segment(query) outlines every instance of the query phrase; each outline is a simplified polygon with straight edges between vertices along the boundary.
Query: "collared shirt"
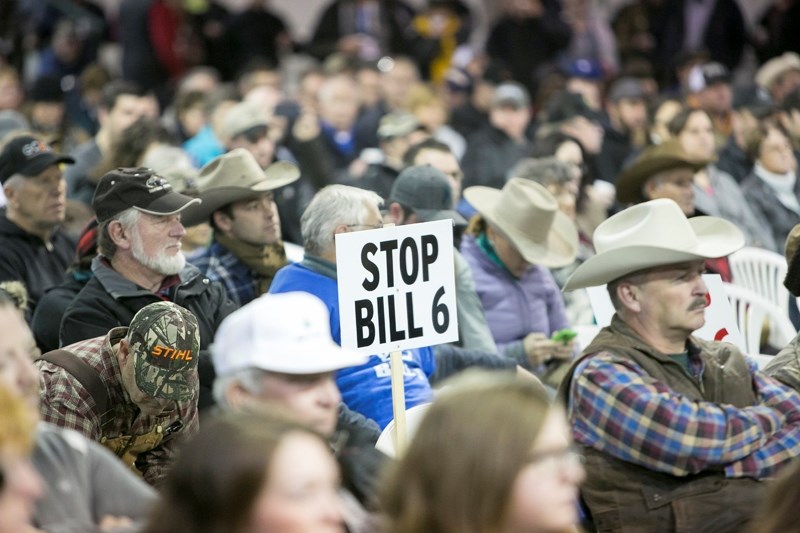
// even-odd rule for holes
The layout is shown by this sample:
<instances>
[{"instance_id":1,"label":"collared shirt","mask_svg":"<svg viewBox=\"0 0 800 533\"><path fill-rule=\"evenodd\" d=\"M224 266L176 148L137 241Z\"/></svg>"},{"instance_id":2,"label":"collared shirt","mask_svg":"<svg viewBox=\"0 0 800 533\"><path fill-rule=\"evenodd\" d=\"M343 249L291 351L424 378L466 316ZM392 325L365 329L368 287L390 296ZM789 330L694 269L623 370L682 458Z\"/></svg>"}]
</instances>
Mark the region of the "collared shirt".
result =
<instances>
[{"instance_id":1,"label":"collared shirt","mask_svg":"<svg viewBox=\"0 0 800 533\"><path fill-rule=\"evenodd\" d=\"M570 394L570 420L576 441L617 458L657 471L677 476L683 476L711 469L724 470L725 475L732 478L749 477L760 479L772 475L778 467L800 454L800 398L795 392L763 374L749 361L754 390L760 403L751 407L739 408L727 404L691 400L675 392L664 383L651 377L636 363L608 352L601 352L586 359L577 366ZM704 370L702 361L695 356L690 356L690 372L699 380Z\"/></svg>"},{"instance_id":2,"label":"collared shirt","mask_svg":"<svg viewBox=\"0 0 800 533\"><path fill-rule=\"evenodd\" d=\"M218 242L214 241L203 253L190 258L191 263L195 266L212 281L220 281L225 288L229 298L235 302L238 307L244 305L256 298L256 283L259 275Z\"/></svg>"},{"instance_id":3,"label":"collared shirt","mask_svg":"<svg viewBox=\"0 0 800 533\"><path fill-rule=\"evenodd\" d=\"M176 409L158 416L144 415L132 401L122 385L120 367L113 347L126 335L127 327L119 327L111 330L107 336L88 339L63 348L77 356L96 370L108 392L109 405L113 406L113 412L105 426L101 426L100 413L95 412L92 396L74 376L66 370L49 362L37 361L40 372L40 410L43 420L61 427L76 430L92 440L100 442L104 437L110 439L125 435L135 436L145 434L160 426L167 435L157 447L139 455L136 465L147 482L155 484L162 480L176 457L178 442L177 436L192 436L198 431L197 398L191 401L179 402Z\"/></svg>"}]
</instances>

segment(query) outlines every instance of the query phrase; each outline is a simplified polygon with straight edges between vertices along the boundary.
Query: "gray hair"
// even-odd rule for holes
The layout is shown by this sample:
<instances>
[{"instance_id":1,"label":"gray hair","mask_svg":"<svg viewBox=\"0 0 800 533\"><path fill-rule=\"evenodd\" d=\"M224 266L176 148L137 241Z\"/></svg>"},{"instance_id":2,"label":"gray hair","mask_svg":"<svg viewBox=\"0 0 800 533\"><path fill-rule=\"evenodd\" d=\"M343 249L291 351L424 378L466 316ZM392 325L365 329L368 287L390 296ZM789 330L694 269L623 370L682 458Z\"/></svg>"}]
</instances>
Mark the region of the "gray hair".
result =
<instances>
[{"instance_id":1,"label":"gray hair","mask_svg":"<svg viewBox=\"0 0 800 533\"><path fill-rule=\"evenodd\" d=\"M110 236L108 228L113 221L119 221L122 226L126 231L130 231L138 221L140 217L140 212L134 206L119 213L115 217L100 224L98 230L98 249L99 253L107 258L112 258L116 252L117 247L113 240Z\"/></svg>"},{"instance_id":2,"label":"gray hair","mask_svg":"<svg viewBox=\"0 0 800 533\"><path fill-rule=\"evenodd\" d=\"M536 182L544 186L553 185L563 185L569 183L573 178L573 172L569 165L553 156L538 158L526 158L519 161L509 173L509 177L518 177Z\"/></svg>"},{"instance_id":3,"label":"gray hair","mask_svg":"<svg viewBox=\"0 0 800 533\"><path fill-rule=\"evenodd\" d=\"M269 372L258 368L248 367L236 371L229 375L216 378L213 384L213 396L218 406L225 411L229 411L233 409L228 400L227 396L227 392L232 384L238 384L249 393L255 395L260 395L262 391L262 380L264 375L269 374Z\"/></svg>"},{"instance_id":4,"label":"gray hair","mask_svg":"<svg viewBox=\"0 0 800 533\"><path fill-rule=\"evenodd\" d=\"M363 224L368 214L368 208L373 205L378 209L384 200L375 192L350 186L336 184L327 186L320 190L313 198L301 217L301 232L306 253L320 257L334 248L334 232L337 226L344 224L349 225Z\"/></svg>"}]
</instances>

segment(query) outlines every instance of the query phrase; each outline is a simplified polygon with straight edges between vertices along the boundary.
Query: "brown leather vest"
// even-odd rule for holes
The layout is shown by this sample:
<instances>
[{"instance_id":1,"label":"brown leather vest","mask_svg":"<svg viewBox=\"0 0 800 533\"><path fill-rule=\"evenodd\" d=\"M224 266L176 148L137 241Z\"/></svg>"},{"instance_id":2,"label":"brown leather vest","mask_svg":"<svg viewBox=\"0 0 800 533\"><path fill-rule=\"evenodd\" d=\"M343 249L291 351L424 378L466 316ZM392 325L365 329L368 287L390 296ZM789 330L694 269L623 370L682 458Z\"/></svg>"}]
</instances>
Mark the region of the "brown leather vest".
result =
<instances>
[{"instance_id":1,"label":"brown leather vest","mask_svg":"<svg viewBox=\"0 0 800 533\"><path fill-rule=\"evenodd\" d=\"M599 532L660 532L665 531L721 533L739 531L747 524L762 498L764 485L753 479L727 479L721 469L682 477L655 471L617 459L588 447L581 447L586 460L587 478L581 489L583 499L589 508ZM575 368L581 361L599 352L609 352L634 362L654 378L666 384L677 393L693 400L727 403L740 408L758 403L752 385L752 378L745 357L733 345L706 341L692 337L688 345L691 354L703 358L704 370L700 379L690 377L679 363L647 346L615 315L611 325L603 329L573 364L558 392L559 399L566 405Z\"/></svg>"}]
</instances>

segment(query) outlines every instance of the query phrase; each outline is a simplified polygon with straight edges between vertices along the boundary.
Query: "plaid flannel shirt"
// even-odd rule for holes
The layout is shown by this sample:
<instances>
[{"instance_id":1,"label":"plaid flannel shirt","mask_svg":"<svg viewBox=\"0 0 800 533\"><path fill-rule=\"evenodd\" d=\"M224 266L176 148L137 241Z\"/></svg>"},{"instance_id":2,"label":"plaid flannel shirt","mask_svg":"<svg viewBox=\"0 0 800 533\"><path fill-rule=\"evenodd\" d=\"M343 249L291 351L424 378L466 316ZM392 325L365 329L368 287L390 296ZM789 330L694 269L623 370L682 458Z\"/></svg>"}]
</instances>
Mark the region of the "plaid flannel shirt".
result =
<instances>
[{"instance_id":1,"label":"plaid flannel shirt","mask_svg":"<svg viewBox=\"0 0 800 533\"><path fill-rule=\"evenodd\" d=\"M40 412L44 421L80 432L90 439L100 442L103 437L110 439L124 435L136 436L148 433L160 424L166 436L157 447L139 455L136 465L148 483L156 484L163 479L175 458L181 440L198 432L197 397L190 401L178 403L177 409L158 416L144 415L130 399L122 384L119 364L113 348L127 333L127 327L119 327L111 330L107 336L88 339L63 348L76 355L95 369L106 386L113 411L108 423L102 428L99 414L95 410L95 403L90 394L76 378L63 368L45 361L36 361L40 371Z\"/></svg>"},{"instance_id":2,"label":"plaid flannel shirt","mask_svg":"<svg viewBox=\"0 0 800 533\"><path fill-rule=\"evenodd\" d=\"M754 390L759 401L757 405L743 408L707 401L693 401L671 390L666 384L651 377L636 363L608 352L601 352L582 361L576 368L570 392L570 419L576 441L617 458L657 471L677 476L684 476L710 469L723 468L727 478L748 477L759 479L771 476L778 468L800 454L800 396L794 391L758 371L753 362L749 361ZM702 375L703 360L691 358L692 371L697 376Z\"/></svg>"},{"instance_id":3,"label":"plaid flannel shirt","mask_svg":"<svg viewBox=\"0 0 800 533\"><path fill-rule=\"evenodd\" d=\"M256 286L259 275L219 243L215 241L199 255L189 257L190 262L194 265L207 277L213 281L218 281L223 284L230 299L234 301L239 307L248 303L256 297Z\"/></svg>"}]
</instances>

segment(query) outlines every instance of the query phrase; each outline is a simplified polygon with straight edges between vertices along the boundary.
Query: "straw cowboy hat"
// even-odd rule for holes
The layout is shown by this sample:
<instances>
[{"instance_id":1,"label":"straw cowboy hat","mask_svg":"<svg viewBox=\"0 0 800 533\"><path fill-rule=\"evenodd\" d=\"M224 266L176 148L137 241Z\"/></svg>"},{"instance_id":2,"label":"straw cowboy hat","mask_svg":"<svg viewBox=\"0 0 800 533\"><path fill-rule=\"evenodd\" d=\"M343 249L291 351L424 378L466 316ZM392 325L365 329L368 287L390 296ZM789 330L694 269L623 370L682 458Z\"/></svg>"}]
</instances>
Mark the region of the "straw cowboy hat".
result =
<instances>
[{"instance_id":1,"label":"straw cowboy hat","mask_svg":"<svg viewBox=\"0 0 800 533\"><path fill-rule=\"evenodd\" d=\"M577 255L578 235L576 227L566 215L559 211L556 199L540 184L524 179L515 177L509 180L501 190L483 186L468 187L464 192L464 196L487 221L502 232L511 242L527 262L548 267L561 267L572 263Z\"/></svg>"},{"instance_id":2,"label":"straw cowboy hat","mask_svg":"<svg viewBox=\"0 0 800 533\"><path fill-rule=\"evenodd\" d=\"M270 115L261 107L249 102L241 102L232 106L225 114L223 119L222 130L223 135L226 139L231 140L249 130L259 127L269 128Z\"/></svg>"},{"instance_id":3,"label":"straw cowboy hat","mask_svg":"<svg viewBox=\"0 0 800 533\"><path fill-rule=\"evenodd\" d=\"M635 205L612 216L598 226L593 235L593 241L597 254L578 266L563 287L564 291L605 284L628 274L649 268L691 261L724 257L744 246L745 242L743 234L734 224L718 217L702 216L687 219L677 204L670 199L657 199Z\"/></svg>"},{"instance_id":4,"label":"straw cowboy hat","mask_svg":"<svg viewBox=\"0 0 800 533\"><path fill-rule=\"evenodd\" d=\"M661 172L677 168L689 167L695 171L705 167L711 161L706 159L694 158L685 152L677 140L670 140L658 145L651 146L643 150L639 157L627 168L623 170L616 180L617 201L624 204L637 203L647 200L642 193L642 189L650 178Z\"/></svg>"},{"instance_id":5,"label":"straw cowboy hat","mask_svg":"<svg viewBox=\"0 0 800 533\"><path fill-rule=\"evenodd\" d=\"M197 191L202 204L186 212L183 218L184 225L189 226L207 221L213 212L231 203L251 198L261 193L276 189L296 181L300 176L300 171L294 164L284 161L274 162L264 171L250 152L242 148L237 148L212 160L201 169L197 179Z\"/></svg>"},{"instance_id":6,"label":"straw cowboy hat","mask_svg":"<svg viewBox=\"0 0 800 533\"><path fill-rule=\"evenodd\" d=\"M770 90L777 80L786 73L793 70L800 70L800 55L794 52L784 52L781 56L775 57L769 60L762 65L757 72L755 78L756 84Z\"/></svg>"}]
</instances>

